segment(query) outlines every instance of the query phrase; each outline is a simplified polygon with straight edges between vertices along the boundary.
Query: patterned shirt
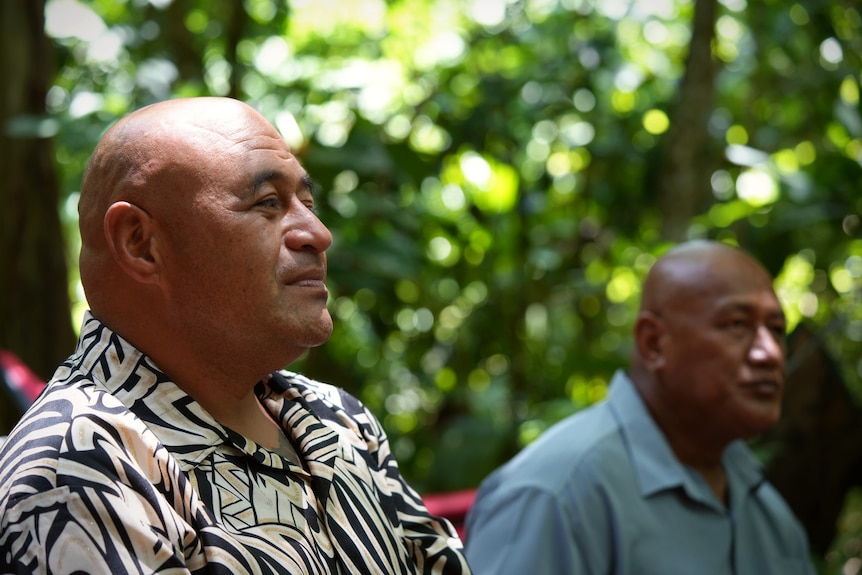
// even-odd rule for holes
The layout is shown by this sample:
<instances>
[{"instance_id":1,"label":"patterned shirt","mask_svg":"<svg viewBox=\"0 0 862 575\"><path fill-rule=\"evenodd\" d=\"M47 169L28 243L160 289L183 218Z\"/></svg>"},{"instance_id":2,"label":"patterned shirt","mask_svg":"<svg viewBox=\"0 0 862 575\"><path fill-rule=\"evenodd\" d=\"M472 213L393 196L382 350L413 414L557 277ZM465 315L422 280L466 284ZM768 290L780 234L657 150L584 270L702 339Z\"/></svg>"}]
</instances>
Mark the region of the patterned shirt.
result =
<instances>
[{"instance_id":1,"label":"patterned shirt","mask_svg":"<svg viewBox=\"0 0 862 575\"><path fill-rule=\"evenodd\" d=\"M254 389L260 400L291 439L306 466L297 465L218 423L139 351L89 314L85 319L77 350L61 367L0 449L0 573L28 574L216 573L221 574L346 574L469 573L460 542L449 521L429 515L418 495L402 478L380 423L359 401L342 390L286 371L276 372Z\"/></svg>"}]
</instances>

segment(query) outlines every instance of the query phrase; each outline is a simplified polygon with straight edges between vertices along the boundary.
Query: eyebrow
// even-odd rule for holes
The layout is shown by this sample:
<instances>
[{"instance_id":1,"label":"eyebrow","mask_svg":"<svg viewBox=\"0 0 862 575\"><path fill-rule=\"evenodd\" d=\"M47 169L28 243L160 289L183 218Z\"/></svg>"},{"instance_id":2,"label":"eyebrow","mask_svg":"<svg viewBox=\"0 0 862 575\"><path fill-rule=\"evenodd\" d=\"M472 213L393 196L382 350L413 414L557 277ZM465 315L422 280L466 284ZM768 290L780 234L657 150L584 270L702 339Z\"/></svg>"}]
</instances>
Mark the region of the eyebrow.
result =
<instances>
[{"instance_id":1,"label":"eyebrow","mask_svg":"<svg viewBox=\"0 0 862 575\"><path fill-rule=\"evenodd\" d=\"M256 194L263 185L274 180L288 180L289 178L284 172L272 170L258 172L254 178L251 189L252 195ZM305 189L313 195L318 187L309 174L304 173L300 181Z\"/></svg>"},{"instance_id":2,"label":"eyebrow","mask_svg":"<svg viewBox=\"0 0 862 575\"><path fill-rule=\"evenodd\" d=\"M747 313L753 313L757 308L757 306L753 304L741 302L734 302L723 310L724 313L731 313L741 311ZM783 310L784 309L779 308L768 312L767 317L770 319L779 319L786 322L786 315Z\"/></svg>"},{"instance_id":3,"label":"eyebrow","mask_svg":"<svg viewBox=\"0 0 862 575\"><path fill-rule=\"evenodd\" d=\"M305 186L307 190L313 195L314 195L318 188L316 183L309 174L305 173L302 178L302 182Z\"/></svg>"}]
</instances>

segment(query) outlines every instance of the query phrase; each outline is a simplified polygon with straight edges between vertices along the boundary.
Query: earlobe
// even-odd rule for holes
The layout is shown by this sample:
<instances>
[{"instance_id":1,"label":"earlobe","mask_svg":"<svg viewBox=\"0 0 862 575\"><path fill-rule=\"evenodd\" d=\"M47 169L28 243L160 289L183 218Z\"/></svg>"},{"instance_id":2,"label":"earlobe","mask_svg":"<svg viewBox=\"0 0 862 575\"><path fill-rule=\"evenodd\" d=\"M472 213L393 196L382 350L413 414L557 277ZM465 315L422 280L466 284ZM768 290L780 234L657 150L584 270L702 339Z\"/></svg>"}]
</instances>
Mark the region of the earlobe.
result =
<instances>
[{"instance_id":1,"label":"earlobe","mask_svg":"<svg viewBox=\"0 0 862 575\"><path fill-rule=\"evenodd\" d=\"M643 363L652 373L663 367L665 359L664 357L663 340L664 326L661 318L650 312L646 311L638 315L634 328L634 343Z\"/></svg>"},{"instance_id":2,"label":"earlobe","mask_svg":"<svg viewBox=\"0 0 862 575\"><path fill-rule=\"evenodd\" d=\"M158 278L159 260L155 247L152 218L146 211L135 205L125 201L117 201L107 209L104 221L106 241L113 257L119 267L132 278L142 283L154 283Z\"/></svg>"}]
</instances>

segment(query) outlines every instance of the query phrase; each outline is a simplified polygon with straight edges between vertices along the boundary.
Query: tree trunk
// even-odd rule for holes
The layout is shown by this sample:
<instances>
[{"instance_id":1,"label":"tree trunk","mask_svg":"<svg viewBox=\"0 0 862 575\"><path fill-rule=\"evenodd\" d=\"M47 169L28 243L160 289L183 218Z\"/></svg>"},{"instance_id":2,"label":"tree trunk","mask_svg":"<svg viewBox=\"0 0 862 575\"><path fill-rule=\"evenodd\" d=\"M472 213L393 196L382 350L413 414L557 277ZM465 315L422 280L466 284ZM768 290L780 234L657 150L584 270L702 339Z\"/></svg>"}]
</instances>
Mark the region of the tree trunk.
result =
<instances>
[{"instance_id":1,"label":"tree trunk","mask_svg":"<svg viewBox=\"0 0 862 575\"><path fill-rule=\"evenodd\" d=\"M243 36L246 21L248 17L245 11L243 0L233 0L228 9L229 18L225 24L227 31L226 38L225 57L231 67L229 97L243 100L244 96L242 86L243 73L241 61L238 52L238 48Z\"/></svg>"},{"instance_id":2,"label":"tree trunk","mask_svg":"<svg viewBox=\"0 0 862 575\"><path fill-rule=\"evenodd\" d=\"M0 329L0 347L13 351L42 378L47 378L74 349L75 337L71 320L66 257L59 213L59 183L55 167L52 137L56 129L46 114L45 102L53 71L52 47L44 32L44 0L4 0L0 5L0 69L4 86L0 93L0 183Z\"/></svg>"},{"instance_id":3,"label":"tree trunk","mask_svg":"<svg viewBox=\"0 0 862 575\"><path fill-rule=\"evenodd\" d=\"M774 455L768 461L767 476L787 501L806 529L813 552L821 556L827 552L836 534L837 520L843 509L845 498L850 488L862 483L862 411L848 391L834 360L828 354L819 335L800 325L791 335L786 388L781 422L759 442Z\"/></svg>"},{"instance_id":4,"label":"tree trunk","mask_svg":"<svg viewBox=\"0 0 862 575\"><path fill-rule=\"evenodd\" d=\"M701 211L711 200L710 176L711 170L710 154L706 149L709 137L708 124L714 101L714 82L717 70L717 66L712 57L712 44L715 37L717 0L697 0L695 6L692 35L684 73L675 110L671 117L671 126L664 143L664 152L661 172L659 178L659 193L658 204L662 214L662 238L671 241L685 240L691 218Z\"/></svg>"},{"instance_id":5,"label":"tree trunk","mask_svg":"<svg viewBox=\"0 0 862 575\"><path fill-rule=\"evenodd\" d=\"M202 58L195 44L194 37L185 24L186 18L191 8L189 0L173 0L165 11L165 16L162 21L164 32L162 36L162 41L170 56L170 60L177 66L180 82L191 85L204 85L204 78Z\"/></svg>"}]
</instances>

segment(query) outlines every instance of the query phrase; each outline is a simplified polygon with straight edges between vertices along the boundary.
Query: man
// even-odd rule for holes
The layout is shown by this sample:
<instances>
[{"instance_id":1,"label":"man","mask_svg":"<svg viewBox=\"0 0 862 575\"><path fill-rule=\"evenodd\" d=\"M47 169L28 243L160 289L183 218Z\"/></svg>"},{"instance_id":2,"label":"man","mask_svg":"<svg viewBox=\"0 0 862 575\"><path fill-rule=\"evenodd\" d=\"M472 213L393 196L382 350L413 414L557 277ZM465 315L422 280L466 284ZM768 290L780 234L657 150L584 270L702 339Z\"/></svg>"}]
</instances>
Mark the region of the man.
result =
<instances>
[{"instance_id":1,"label":"man","mask_svg":"<svg viewBox=\"0 0 862 575\"><path fill-rule=\"evenodd\" d=\"M784 380L785 319L768 273L746 253L719 243L697 241L676 247L657 261L646 278L635 326L631 370L614 374L607 399L560 422L483 482L467 523L467 556L475 574L753 574L813 573L805 533L779 494L765 481L761 468L743 441L767 429L779 419Z\"/></svg>"},{"instance_id":2,"label":"man","mask_svg":"<svg viewBox=\"0 0 862 575\"><path fill-rule=\"evenodd\" d=\"M4 573L219 573L242 574L468 573L458 537L448 522L431 516L400 474L380 424L366 408L344 391L280 369L329 338L332 326L327 304L325 251L333 238L315 214L311 181L274 127L249 106L224 97L171 100L146 107L117 122L100 140L85 172L80 198L81 276L91 310L85 319L77 351L59 368L45 391L10 434L0 454L0 560Z\"/></svg>"}]
</instances>

